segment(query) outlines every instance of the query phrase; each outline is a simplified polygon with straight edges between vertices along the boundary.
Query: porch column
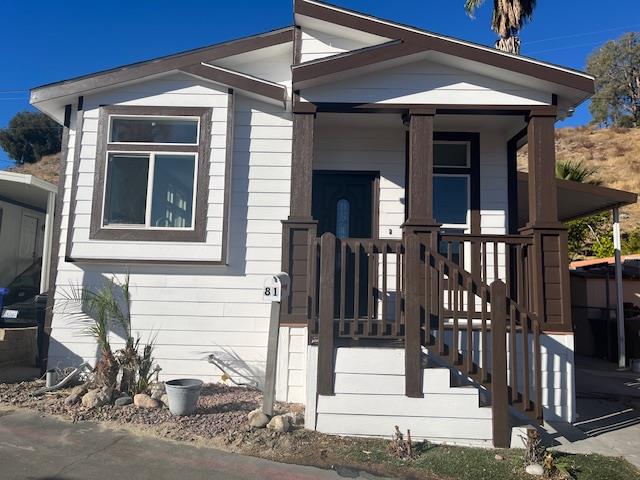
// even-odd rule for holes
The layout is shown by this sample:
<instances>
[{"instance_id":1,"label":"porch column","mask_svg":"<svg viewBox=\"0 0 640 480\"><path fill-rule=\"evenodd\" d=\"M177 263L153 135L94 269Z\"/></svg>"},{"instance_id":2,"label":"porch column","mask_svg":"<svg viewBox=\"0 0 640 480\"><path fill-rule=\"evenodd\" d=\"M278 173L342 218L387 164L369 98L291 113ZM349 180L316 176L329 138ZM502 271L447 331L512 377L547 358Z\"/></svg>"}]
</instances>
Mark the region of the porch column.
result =
<instances>
[{"instance_id":1,"label":"porch column","mask_svg":"<svg viewBox=\"0 0 640 480\"><path fill-rule=\"evenodd\" d=\"M408 183L406 187L408 191L408 217L403 226L403 233L431 233L438 230L439 226L433 217L433 142L435 109L422 109L410 111L409 130L409 162Z\"/></svg>"},{"instance_id":2,"label":"porch column","mask_svg":"<svg viewBox=\"0 0 640 480\"><path fill-rule=\"evenodd\" d=\"M558 220L555 147L555 125L556 117L554 112L542 110L531 112L527 132L528 136L529 202L529 222L522 230L522 234L533 236L533 263L530 278L530 291L532 308L546 331L572 331L570 300L570 288L567 231Z\"/></svg>"},{"instance_id":3,"label":"porch column","mask_svg":"<svg viewBox=\"0 0 640 480\"><path fill-rule=\"evenodd\" d=\"M316 238L317 228L317 223L312 216L312 184L315 113L294 113L293 118L290 211L288 219L283 222L282 270L290 275L291 283L290 296L283 299L281 307L281 324L292 324L303 325L307 324L308 316L307 308L308 304L307 284L308 280L308 265L307 258L311 239Z\"/></svg>"},{"instance_id":4,"label":"porch column","mask_svg":"<svg viewBox=\"0 0 640 480\"><path fill-rule=\"evenodd\" d=\"M406 284L405 305L405 394L410 397L423 397L423 390L421 359L421 326L430 320L426 313L429 309L424 297L424 269L420 268L422 243L436 249L438 244L438 225L433 217L433 163L434 109L410 110L409 125L409 148L408 182L407 186L408 215L403 227L403 234L406 243L404 272Z\"/></svg>"}]
</instances>

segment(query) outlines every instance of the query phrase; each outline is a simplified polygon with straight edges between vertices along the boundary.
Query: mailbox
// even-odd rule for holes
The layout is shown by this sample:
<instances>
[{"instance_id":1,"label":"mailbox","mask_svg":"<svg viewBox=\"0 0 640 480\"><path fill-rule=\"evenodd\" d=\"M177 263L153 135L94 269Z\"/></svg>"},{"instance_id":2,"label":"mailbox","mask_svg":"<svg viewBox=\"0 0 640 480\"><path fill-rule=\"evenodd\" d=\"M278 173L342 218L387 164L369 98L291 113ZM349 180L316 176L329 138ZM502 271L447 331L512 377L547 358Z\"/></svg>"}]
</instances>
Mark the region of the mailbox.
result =
<instances>
[{"instance_id":1,"label":"mailbox","mask_svg":"<svg viewBox=\"0 0 640 480\"><path fill-rule=\"evenodd\" d=\"M282 272L277 274L270 276L265 280L263 290L263 301L268 302L281 302L282 297L286 297L289 293L289 287L290 281L287 273Z\"/></svg>"}]
</instances>

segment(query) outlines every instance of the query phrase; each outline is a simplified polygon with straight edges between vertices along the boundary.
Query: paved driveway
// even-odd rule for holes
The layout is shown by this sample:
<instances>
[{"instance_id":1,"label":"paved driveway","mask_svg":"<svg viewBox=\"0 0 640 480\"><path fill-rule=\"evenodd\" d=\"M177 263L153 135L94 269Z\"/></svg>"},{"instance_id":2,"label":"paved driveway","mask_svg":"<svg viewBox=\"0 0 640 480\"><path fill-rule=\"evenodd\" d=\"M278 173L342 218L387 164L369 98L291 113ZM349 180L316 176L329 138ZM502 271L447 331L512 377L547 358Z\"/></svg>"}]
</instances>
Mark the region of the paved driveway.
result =
<instances>
[{"instance_id":1,"label":"paved driveway","mask_svg":"<svg viewBox=\"0 0 640 480\"><path fill-rule=\"evenodd\" d=\"M346 470L338 472L294 465L288 465L224 452L145 437L139 437L124 431L105 429L94 423L72 423L41 417L31 412L6 410L0 412L0 479L68 480L77 479L105 480L124 479L130 480L167 479L192 480L200 479L215 480L258 479L299 480L353 478L378 478L367 474Z\"/></svg>"},{"instance_id":2,"label":"paved driveway","mask_svg":"<svg viewBox=\"0 0 640 480\"><path fill-rule=\"evenodd\" d=\"M604 455L624 457L640 470L640 374L627 371L619 372L615 364L595 359L577 356L575 372L578 420L572 425L553 425L558 431L556 438L562 444L558 450L574 453L599 453Z\"/></svg>"}]
</instances>

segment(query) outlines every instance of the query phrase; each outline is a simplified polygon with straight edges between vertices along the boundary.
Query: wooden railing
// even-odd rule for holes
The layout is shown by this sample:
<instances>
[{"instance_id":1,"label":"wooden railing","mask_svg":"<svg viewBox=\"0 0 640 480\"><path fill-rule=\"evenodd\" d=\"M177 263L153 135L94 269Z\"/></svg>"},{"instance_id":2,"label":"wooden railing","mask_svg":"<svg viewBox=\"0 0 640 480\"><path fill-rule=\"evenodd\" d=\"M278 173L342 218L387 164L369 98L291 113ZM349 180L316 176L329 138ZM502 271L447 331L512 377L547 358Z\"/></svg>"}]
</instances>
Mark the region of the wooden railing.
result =
<instances>
[{"instance_id":1,"label":"wooden railing","mask_svg":"<svg viewBox=\"0 0 640 480\"><path fill-rule=\"evenodd\" d=\"M406 395L422 396L422 356L424 350L491 392L494 415L494 444L507 447L509 426L508 404L518 407L534 420L542 420L542 401L540 337L541 331L538 320L528 309L527 271L529 258L526 252L531 239L514 237L442 236L449 247L446 256L434 250L429 236L409 235L403 240L338 239L329 232L311 243L309 255L309 330L312 341L318 341L318 394L333 395L335 339L369 339L402 341L405 348ZM481 268L473 274L465 269L464 253L456 257L451 248L454 242L480 248ZM495 250L492 276L488 276L490 244ZM501 260L511 249L517 265ZM499 277L510 271L507 284Z\"/></svg>"}]
</instances>

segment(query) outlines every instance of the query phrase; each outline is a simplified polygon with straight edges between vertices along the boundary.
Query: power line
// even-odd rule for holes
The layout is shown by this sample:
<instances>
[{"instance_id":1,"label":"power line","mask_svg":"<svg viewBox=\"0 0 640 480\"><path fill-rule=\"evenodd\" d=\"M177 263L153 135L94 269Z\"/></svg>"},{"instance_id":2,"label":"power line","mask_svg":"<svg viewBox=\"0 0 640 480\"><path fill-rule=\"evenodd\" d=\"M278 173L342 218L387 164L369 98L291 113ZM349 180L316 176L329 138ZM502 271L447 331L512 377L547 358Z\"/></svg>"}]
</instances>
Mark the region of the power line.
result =
<instances>
[{"instance_id":1,"label":"power line","mask_svg":"<svg viewBox=\"0 0 640 480\"><path fill-rule=\"evenodd\" d=\"M526 44L533 44L540 43L557 40L571 38L575 38L614 31L635 28L640 26L640 24L635 24L635 25L616 27L608 29L587 32L567 35L552 37L544 39L540 39L531 41L527 41Z\"/></svg>"}]
</instances>

